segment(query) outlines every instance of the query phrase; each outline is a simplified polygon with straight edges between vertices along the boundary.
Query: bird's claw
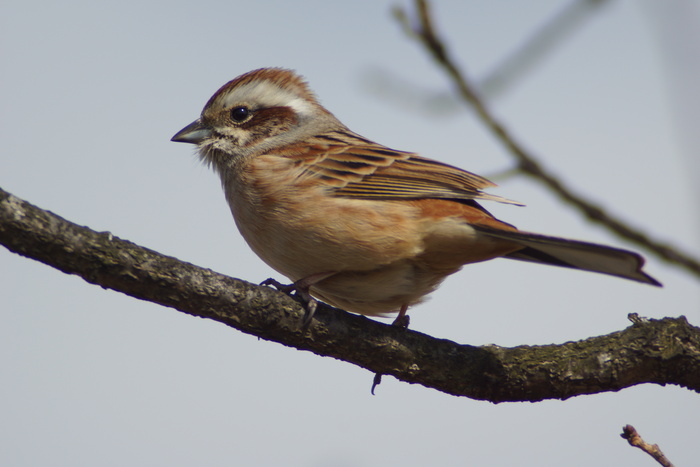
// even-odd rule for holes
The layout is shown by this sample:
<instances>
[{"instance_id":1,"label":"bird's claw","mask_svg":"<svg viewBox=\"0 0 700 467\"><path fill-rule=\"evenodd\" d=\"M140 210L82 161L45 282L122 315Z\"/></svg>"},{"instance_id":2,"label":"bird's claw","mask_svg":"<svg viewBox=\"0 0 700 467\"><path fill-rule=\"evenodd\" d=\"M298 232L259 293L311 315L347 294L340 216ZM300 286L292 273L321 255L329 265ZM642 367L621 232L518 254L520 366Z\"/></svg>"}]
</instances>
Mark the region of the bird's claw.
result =
<instances>
[{"instance_id":1,"label":"bird's claw","mask_svg":"<svg viewBox=\"0 0 700 467\"><path fill-rule=\"evenodd\" d=\"M410 316L405 314L404 314L397 316L397 318L392 322L392 326L394 326L406 329L409 327L410 321Z\"/></svg>"},{"instance_id":2,"label":"bird's claw","mask_svg":"<svg viewBox=\"0 0 700 467\"><path fill-rule=\"evenodd\" d=\"M380 383L381 385L382 374L380 373L375 373L372 386L371 389L371 394L374 395L375 395L375 389Z\"/></svg>"},{"instance_id":3,"label":"bird's claw","mask_svg":"<svg viewBox=\"0 0 700 467\"><path fill-rule=\"evenodd\" d=\"M304 285L299 284L300 281L290 284L283 284L272 278L265 279L260 285L267 286L271 286L284 293L290 295L295 291L295 295L301 298L304 304L305 312L302 322L302 327L305 331L309 326L316 311L318 303L308 292L308 286L304 288Z\"/></svg>"}]
</instances>

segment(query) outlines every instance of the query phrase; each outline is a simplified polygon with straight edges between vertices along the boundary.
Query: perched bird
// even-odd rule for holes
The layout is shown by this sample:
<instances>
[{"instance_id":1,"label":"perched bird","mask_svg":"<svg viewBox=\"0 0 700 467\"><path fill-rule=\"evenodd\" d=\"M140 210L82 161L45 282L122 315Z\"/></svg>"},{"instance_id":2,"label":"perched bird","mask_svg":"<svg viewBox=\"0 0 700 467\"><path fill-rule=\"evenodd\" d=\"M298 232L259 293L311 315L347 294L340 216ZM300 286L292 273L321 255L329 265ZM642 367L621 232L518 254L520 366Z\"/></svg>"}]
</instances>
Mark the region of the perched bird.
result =
<instances>
[{"instance_id":1,"label":"perched bird","mask_svg":"<svg viewBox=\"0 0 700 467\"><path fill-rule=\"evenodd\" d=\"M200 158L218 173L238 229L251 248L262 260L294 283L285 290L295 290L310 303L309 320L316 303L310 296L355 313L379 316L399 312L395 324L405 324L406 310L434 291L447 276L459 270L463 265L502 257L607 274L659 286L659 282L641 270L645 260L636 253L607 246L525 232L492 216L476 200L518 204L480 191L495 185L482 177L447 164L412 153L391 149L352 132L319 103L305 81L291 70L266 67L246 73L225 84L210 98L198 119L178 132L171 141L197 144Z\"/></svg>"}]
</instances>

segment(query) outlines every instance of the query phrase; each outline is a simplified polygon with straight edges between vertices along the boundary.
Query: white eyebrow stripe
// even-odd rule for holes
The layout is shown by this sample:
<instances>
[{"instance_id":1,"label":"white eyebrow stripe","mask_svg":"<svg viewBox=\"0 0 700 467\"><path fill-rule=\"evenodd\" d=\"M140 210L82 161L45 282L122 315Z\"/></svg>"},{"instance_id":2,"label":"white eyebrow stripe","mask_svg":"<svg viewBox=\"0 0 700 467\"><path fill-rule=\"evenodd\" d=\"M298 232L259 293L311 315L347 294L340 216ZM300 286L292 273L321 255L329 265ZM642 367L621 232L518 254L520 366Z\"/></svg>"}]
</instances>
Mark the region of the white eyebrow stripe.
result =
<instances>
[{"instance_id":1,"label":"white eyebrow stripe","mask_svg":"<svg viewBox=\"0 0 700 467\"><path fill-rule=\"evenodd\" d=\"M223 97L222 103L227 108L240 103L256 103L266 107L275 107L282 106L291 107L297 114L304 115L310 115L313 111L313 106L305 99L294 93L266 81L249 83L237 88Z\"/></svg>"}]
</instances>

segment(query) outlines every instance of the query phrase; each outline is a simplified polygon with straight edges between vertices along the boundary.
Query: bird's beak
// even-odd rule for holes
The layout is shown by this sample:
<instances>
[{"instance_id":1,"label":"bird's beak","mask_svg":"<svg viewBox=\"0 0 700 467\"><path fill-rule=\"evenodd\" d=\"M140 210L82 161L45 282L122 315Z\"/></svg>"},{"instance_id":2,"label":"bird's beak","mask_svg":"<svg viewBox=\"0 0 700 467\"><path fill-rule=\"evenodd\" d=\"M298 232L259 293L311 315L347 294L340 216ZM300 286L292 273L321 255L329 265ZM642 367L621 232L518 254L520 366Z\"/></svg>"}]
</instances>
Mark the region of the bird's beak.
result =
<instances>
[{"instance_id":1,"label":"bird's beak","mask_svg":"<svg viewBox=\"0 0 700 467\"><path fill-rule=\"evenodd\" d=\"M198 119L185 127L177 133L171 138L171 141L176 142L181 142L185 143L198 144L202 142L207 138L211 136L211 129L202 123L201 119Z\"/></svg>"}]
</instances>

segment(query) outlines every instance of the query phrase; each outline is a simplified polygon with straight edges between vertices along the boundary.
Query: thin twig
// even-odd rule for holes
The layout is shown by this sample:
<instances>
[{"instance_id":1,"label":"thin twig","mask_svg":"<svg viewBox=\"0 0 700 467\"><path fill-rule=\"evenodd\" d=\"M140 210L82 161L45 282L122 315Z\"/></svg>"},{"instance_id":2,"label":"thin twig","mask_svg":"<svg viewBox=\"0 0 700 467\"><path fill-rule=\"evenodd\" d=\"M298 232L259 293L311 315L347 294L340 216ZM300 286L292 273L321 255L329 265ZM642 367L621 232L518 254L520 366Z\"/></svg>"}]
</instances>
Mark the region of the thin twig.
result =
<instances>
[{"instance_id":1,"label":"thin twig","mask_svg":"<svg viewBox=\"0 0 700 467\"><path fill-rule=\"evenodd\" d=\"M565 44L567 36L571 35L584 24L584 20L591 18L593 13L610 1L608 0L571 0L561 8L532 34L519 42L519 46L505 57L487 76L480 79L478 85L480 92L490 100L500 95L526 73L544 60L555 48Z\"/></svg>"},{"instance_id":2,"label":"thin twig","mask_svg":"<svg viewBox=\"0 0 700 467\"><path fill-rule=\"evenodd\" d=\"M482 98L490 102L504 94L526 74L547 59L557 48L561 48L572 35L603 6L612 0L569 0L530 34L519 41L512 51L508 52L492 69L475 81ZM389 68L381 67L364 72L367 90L379 98L401 107L419 110L427 118L446 118L464 110L463 103L454 100L451 90L438 91L422 88L398 73L393 73ZM407 34L414 35L406 20L404 10L394 9L393 12L400 24L405 27Z\"/></svg>"},{"instance_id":3,"label":"thin twig","mask_svg":"<svg viewBox=\"0 0 700 467\"><path fill-rule=\"evenodd\" d=\"M418 22L417 26L411 26L406 12L397 9L393 12L406 31L410 31L409 36L419 40L451 78L458 89L461 97L474 108L477 114L486 125L517 159L520 170L546 186L562 199L576 208L590 220L601 225L622 238L636 244L669 263L682 267L700 279L700 260L694 258L689 254L658 240L650 238L646 233L621 221L599 205L576 193L552 174L508 132L505 128L489 111L463 73L451 58L444 43L436 34L431 15L428 0L416 0Z\"/></svg>"},{"instance_id":4,"label":"thin twig","mask_svg":"<svg viewBox=\"0 0 700 467\"><path fill-rule=\"evenodd\" d=\"M649 444L644 441L633 426L627 425L623 428L623 432L620 436L624 439L626 439L631 446L636 447L653 457L659 464L665 467L674 467L672 463L667 459L657 444Z\"/></svg>"}]
</instances>

